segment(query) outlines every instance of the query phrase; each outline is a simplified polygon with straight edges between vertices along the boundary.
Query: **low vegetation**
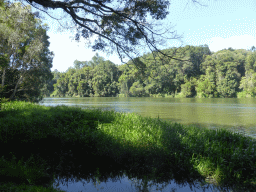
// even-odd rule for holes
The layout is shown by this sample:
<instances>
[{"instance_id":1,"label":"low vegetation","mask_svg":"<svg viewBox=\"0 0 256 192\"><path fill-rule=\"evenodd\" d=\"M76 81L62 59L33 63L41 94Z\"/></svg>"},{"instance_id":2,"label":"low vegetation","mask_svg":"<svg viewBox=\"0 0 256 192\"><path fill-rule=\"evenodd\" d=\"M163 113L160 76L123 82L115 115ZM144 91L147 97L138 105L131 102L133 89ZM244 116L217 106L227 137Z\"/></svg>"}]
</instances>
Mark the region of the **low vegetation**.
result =
<instances>
[{"instance_id":1,"label":"low vegetation","mask_svg":"<svg viewBox=\"0 0 256 192\"><path fill-rule=\"evenodd\" d=\"M185 126L176 123L163 121L159 119L147 118L131 113L119 113L112 111L85 109L64 106L48 107L21 101L3 102L0 114L0 143L1 147L0 162L0 190L11 191L59 191L52 186L55 177L72 177L104 181L110 177L115 178L125 173L129 178L133 177L142 178L146 183L149 179L156 183L168 183L172 178L178 182L185 182L191 184L195 181L199 181L203 183L212 183L217 187L225 187L247 191L255 191L256 181L256 156L255 151L256 141L249 137L222 129L214 130L192 126Z\"/></svg>"}]
</instances>

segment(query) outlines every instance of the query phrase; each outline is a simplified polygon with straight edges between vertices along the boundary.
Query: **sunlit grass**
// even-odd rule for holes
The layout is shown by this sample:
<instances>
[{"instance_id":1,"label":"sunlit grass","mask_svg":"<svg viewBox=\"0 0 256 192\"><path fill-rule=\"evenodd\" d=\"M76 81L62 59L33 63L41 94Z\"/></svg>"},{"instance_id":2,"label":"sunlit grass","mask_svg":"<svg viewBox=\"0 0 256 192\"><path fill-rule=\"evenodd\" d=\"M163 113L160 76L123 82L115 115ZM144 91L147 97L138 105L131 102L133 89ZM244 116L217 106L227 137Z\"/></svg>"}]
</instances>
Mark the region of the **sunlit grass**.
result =
<instances>
[{"instance_id":1,"label":"sunlit grass","mask_svg":"<svg viewBox=\"0 0 256 192\"><path fill-rule=\"evenodd\" d=\"M83 109L63 106L53 107L47 107L24 102L8 102L3 104L0 114L0 141L4 143L12 140L15 135L21 135L20 142L25 144L27 140L32 139L42 140L50 135L57 137L63 142L67 142L71 141L76 142L83 143L84 146L89 147L94 144L97 151L92 149L91 154L104 154L109 156L117 162L122 162L122 158L130 158L133 162L132 166L137 166L143 159L144 163L143 166L149 166L155 171L160 164L164 163L169 166L184 167L188 175L199 174L205 178L207 182L211 182L218 184L229 182L254 183L256 176L256 159L255 148L256 144L255 140L240 134L221 129L213 130L191 126L184 126L177 123L167 122L157 119L142 117L132 113L117 113L113 111L107 111ZM7 158L8 154L2 152L0 161L1 165L0 176L10 176L14 178L18 178L28 187L35 187L33 190L28 188L24 191L49 191L55 189L47 189L35 183L41 178L47 176L45 170L47 166L42 163L39 165L36 164L37 160L30 158L23 161L23 159ZM3 189L4 185L0 185Z\"/></svg>"}]
</instances>

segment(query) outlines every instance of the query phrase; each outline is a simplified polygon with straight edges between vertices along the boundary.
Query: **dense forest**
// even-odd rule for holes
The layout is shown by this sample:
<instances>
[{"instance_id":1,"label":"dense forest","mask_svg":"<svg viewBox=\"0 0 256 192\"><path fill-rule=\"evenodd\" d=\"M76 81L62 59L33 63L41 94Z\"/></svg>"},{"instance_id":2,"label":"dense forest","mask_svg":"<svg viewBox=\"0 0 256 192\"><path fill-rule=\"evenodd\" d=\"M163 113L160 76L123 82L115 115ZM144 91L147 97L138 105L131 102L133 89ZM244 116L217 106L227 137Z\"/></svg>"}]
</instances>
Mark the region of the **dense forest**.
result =
<instances>
[{"instance_id":1,"label":"dense forest","mask_svg":"<svg viewBox=\"0 0 256 192\"><path fill-rule=\"evenodd\" d=\"M67 71L62 73L55 70L53 73L53 79L49 81L44 92L44 96L61 97L108 97L112 96L127 97L141 97L145 96L158 97L190 97L205 98L220 97L225 98L240 97L255 97L256 93L256 54L254 46L249 50L239 49L235 50L230 48L219 51L215 53L211 52L207 45L199 46L190 46L188 45L184 47L167 49L162 51L167 54L172 55L175 53L176 58L182 58L183 61L172 59L164 59L154 56L153 52L136 59L141 65L134 66L130 60L127 64L117 66L111 62L96 54L91 61L81 61L75 60L73 64Z\"/></svg>"}]
</instances>

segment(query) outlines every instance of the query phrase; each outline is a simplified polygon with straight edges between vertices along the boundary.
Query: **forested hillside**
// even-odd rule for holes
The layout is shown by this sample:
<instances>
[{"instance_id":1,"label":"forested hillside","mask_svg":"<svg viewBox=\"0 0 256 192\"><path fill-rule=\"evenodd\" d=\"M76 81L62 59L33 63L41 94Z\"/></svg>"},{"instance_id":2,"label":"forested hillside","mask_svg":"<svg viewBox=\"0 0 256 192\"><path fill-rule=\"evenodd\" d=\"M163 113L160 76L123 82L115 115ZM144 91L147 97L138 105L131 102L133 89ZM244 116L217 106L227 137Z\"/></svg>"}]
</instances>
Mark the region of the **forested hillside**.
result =
<instances>
[{"instance_id":1,"label":"forested hillside","mask_svg":"<svg viewBox=\"0 0 256 192\"><path fill-rule=\"evenodd\" d=\"M181 61L173 59L165 60L154 56L154 52L138 58L142 65L135 67L130 61L126 64L118 66L111 62L96 54L91 61L74 61L74 67L69 68L65 73L61 73L55 70L53 73L54 77L51 83L48 85L49 89L47 96L60 97L72 97L76 96L81 97L98 96L102 97L111 96L127 97L131 96L138 97L144 96L181 97L194 97L201 98L222 97L226 98L237 97L255 97L256 93L256 53L253 48L250 50L239 49L235 50L231 48L212 53L207 45L202 46L188 46L163 50L162 51L171 55L175 52L177 58L181 57L186 61Z\"/></svg>"}]
</instances>

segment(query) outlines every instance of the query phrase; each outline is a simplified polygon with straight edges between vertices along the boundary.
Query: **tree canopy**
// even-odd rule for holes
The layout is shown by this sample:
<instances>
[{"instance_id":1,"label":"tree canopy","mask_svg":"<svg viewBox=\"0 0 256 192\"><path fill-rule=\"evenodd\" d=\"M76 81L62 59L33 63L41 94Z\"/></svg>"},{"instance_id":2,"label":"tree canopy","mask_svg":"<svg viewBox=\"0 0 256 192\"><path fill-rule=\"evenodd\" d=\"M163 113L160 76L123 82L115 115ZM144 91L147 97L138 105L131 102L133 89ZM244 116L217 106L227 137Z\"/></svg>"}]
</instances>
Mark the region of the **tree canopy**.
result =
<instances>
[{"instance_id":1,"label":"tree canopy","mask_svg":"<svg viewBox=\"0 0 256 192\"><path fill-rule=\"evenodd\" d=\"M134 59L142 55L145 51L159 53L164 56L174 59L180 59L174 55L167 55L160 50L166 47L167 40L180 38L175 32L171 30L171 25L161 25L160 21L165 19L169 13L167 8L171 5L169 0L65 0L61 1L53 0L20 0L21 2L25 2L56 19L59 21L62 20L51 15L51 10L63 10L63 16L68 17L69 21L72 21L68 28L76 28L75 39L79 41L81 37L88 40L92 40L92 37L96 37L93 43L86 44L94 50L100 50L109 53L117 52L122 62L125 57L130 59L136 64L138 60ZM195 0L188 0L194 3L200 3Z\"/></svg>"},{"instance_id":2,"label":"tree canopy","mask_svg":"<svg viewBox=\"0 0 256 192\"><path fill-rule=\"evenodd\" d=\"M53 77L50 70L52 63L53 54L48 48L50 44L48 40L49 37L46 35L47 27L46 25L42 25L41 21L32 14L30 6L24 7L19 3L2 3L0 6L0 73L1 82L0 91L1 96L11 99L19 99L24 100L37 101L42 98L41 91L45 82Z\"/></svg>"},{"instance_id":3,"label":"tree canopy","mask_svg":"<svg viewBox=\"0 0 256 192\"><path fill-rule=\"evenodd\" d=\"M54 88L50 90L48 96L59 97L70 97L74 96L79 97L87 97L92 96L103 97L108 96L131 97L140 97L144 96L159 97L175 97L173 98L188 97L206 98L217 97L227 98L242 97L256 97L256 53L252 50L236 49L224 49L215 53L210 51L208 45L200 46L187 46L178 49L174 48L162 50L165 54L176 52L177 56L182 57L189 61L184 62L175 60L165 61L158 57L156 58L156 62L152 60L153 53L143 55L139 60L145 64L143 73L133 65L125 64L117 66L96 54L91 61L78 61L74 62L74 68L71 67L67 72L63 73L56 71L54 73L54 78L51 84ZM81 68L77 68L77 63L92 63L89 65L85 65Z\"/></svg>"}]
</instances>

